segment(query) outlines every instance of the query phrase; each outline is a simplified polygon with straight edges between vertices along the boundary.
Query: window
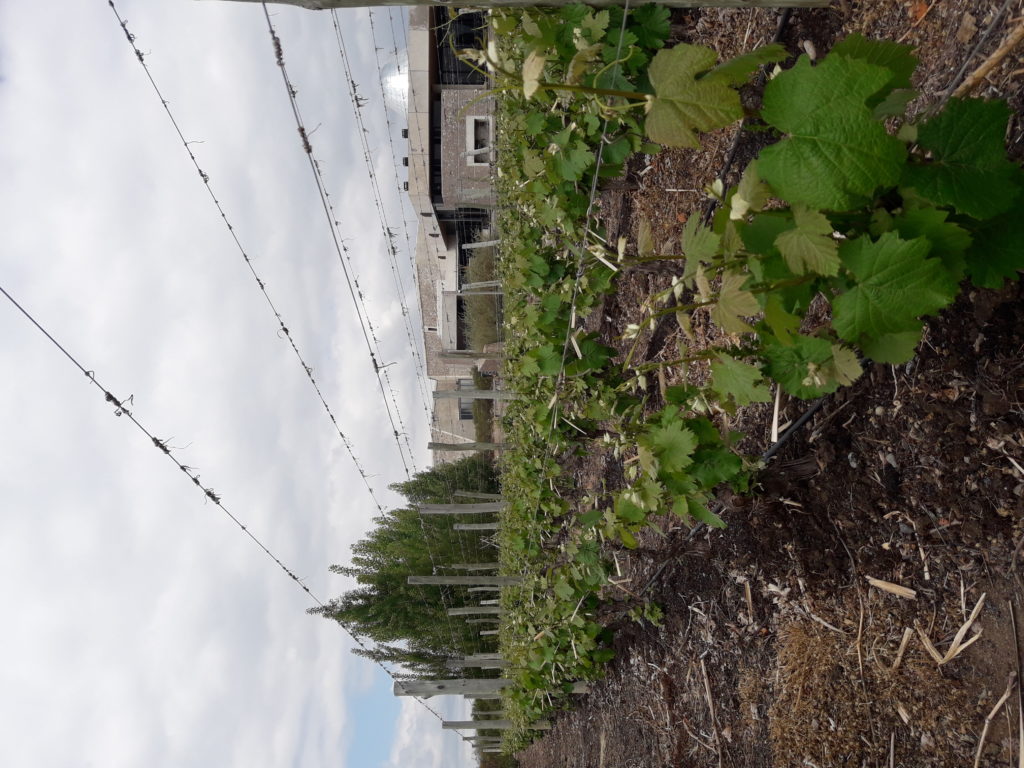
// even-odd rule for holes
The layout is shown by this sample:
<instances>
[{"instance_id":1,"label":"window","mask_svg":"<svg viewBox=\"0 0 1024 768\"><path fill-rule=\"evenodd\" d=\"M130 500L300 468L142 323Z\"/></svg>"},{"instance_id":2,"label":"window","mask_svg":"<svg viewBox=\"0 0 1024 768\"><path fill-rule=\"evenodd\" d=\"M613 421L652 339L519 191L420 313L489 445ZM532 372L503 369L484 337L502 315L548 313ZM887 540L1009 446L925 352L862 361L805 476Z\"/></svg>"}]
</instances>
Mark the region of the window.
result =
<instances>
[{"instance_id":1,"label":"window","mask_svg":"<svg viewBox=\"0 0 1024 768\"><path fill-rule=\"evenodd\" d=\"M479 117L469 116L466 121L466 146L467 166L484 166L490 164L492 138L492 117Z\"/></svg>"}]
</instances>

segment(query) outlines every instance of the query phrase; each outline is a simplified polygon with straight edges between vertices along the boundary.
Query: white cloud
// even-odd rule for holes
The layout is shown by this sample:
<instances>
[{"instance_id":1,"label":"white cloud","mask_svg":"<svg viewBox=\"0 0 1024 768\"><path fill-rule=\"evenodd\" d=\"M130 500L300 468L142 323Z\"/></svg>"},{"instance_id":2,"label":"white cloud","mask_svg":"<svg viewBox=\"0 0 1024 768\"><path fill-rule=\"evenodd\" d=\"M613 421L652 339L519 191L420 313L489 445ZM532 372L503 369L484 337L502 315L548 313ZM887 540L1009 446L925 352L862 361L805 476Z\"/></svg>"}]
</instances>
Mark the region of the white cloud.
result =
<instances>
[{"instance_id":1,"label":"white cloud","mask_svg":"<svg viewBox=\"0 0 1024 768\"><path fill-rule=\"evenodd\" d=\"M308 598L161 454L24 319L6 304L0 306L0 458L6 470L0 474L0 613L0 764L41 766L320 765L341 762L347 749L345 723L372 681L372 665L347 653L352 643L335 624L304 614ZM376 510L213 205L106 4L57 0L54 5L0 3L0 110L10 116L0 150L0 225L4 232L0 281L120 399L133 395L132 412L222 496L226 505L322 598L333 596L345 583L326 571L366 529ZM396 501L385 485L400 478L395 446L381 439L384 411L288 107L258 4L123 0L118 5L189 141L225 210L366 468L383 501ZM273 9L310 129L335 201L359 250L358 273L387 357L407 356L407 344L374 212L370 209L328 16L283 9ZM425 461L426 430L410 365L392 369L420 465ZM369 84L377 71L364 36L349 40L358 79ZM344 14L351 30L364 13Z\"/></svg>"}]
</instances>

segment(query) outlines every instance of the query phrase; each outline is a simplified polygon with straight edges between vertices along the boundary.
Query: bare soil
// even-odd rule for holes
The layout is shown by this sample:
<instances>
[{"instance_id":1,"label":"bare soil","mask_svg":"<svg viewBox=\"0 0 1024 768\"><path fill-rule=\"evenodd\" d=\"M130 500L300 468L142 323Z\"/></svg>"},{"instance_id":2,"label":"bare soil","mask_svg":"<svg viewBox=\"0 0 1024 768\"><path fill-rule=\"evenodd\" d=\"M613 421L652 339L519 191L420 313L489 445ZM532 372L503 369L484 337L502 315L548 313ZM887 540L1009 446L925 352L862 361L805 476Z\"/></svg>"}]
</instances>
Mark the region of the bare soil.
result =
<instances>
[{"instance_id":1,"label":"bare soil","mask_svg":"<svg viewBox=\"0 0 1024 768\"><path fill-rule=\"evenodd\" d=\"M856 384L829 397L768 466L753 498L725 497L726 531L693 530L666 518L661 533L645 533L638 550L608 550L621 574L606 595L614 602L605 619L615 630L615 656L607 676L517 759L523 768L721 766L973 766L986 717L1019 669L1024 522L1024 290L1019 282L997 292L971 290L929 326L917 358L905 366L872 366ZM910 43L921 60L913 109L921 114L940 101L962 69L969 75L1021 21L1024 0L881 1L793 12L781 35L790 50L826 52L836 39L853 32ZM658 244L677 237L688 216L701 214L707 200L700 190L721 173L736 133L731 128L706 138L704 150L666 152L636 162L622 185L603 194L602 209L608 231L635 240L640 220L649 221ZM675 13L676 39L712 45L725 57L771 40L778 25L778 11L705 9ZM640 318L643 299L669 284L672 267L628 273L591 323L625 354L621 329ZM973 93L1007 99L1016 114L1007 136L1012 157L1024 158L1024 49L1017 49ZM989 727L980 766L1016 766L1020 701L1016 687ZM593 451L566 464L581 489L616 483L622 468L612 457ZM756 406L737 416L751 454L770 446L771 406ZM671 359L680 340L673 324L641 339L640 359ZM755 135L741 138L725 181L732 184L764 140ZM625 615L642 598L658 603L666 615L660 627L637 624ZM780 424L797 419L810 404L782 401ZM711 332L695 318L695 336Z\"/></svg>"}]
</instances>

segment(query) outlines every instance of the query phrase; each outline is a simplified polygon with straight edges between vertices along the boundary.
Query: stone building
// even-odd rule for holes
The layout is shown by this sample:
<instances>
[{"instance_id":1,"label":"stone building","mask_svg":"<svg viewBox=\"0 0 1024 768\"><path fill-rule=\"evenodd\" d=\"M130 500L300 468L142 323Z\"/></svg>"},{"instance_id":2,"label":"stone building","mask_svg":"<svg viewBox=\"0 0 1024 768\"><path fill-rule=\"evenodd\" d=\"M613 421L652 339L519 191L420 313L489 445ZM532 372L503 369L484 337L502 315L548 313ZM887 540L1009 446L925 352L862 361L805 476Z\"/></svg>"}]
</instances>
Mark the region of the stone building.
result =
<instances>
[{"instance_id":1,"label":"stone building","mask_svg":"<svg viewBox=\"0 0 1024 768\"><path fill-rule=\"evenodd\" d=\"M427 374L439 391L473 387L470 371L473 360L446 360L443 353L468 349L460 294L464 281L463 272L474 249L464 247L494 238L492 218L495 196L491 178L494 137L494 105L484 75L457 57L456 50L482 47L486 38L486 21L480 12L465 13L443 6L414 6L409 9L408 195L419 217L416 256ZM433 441L455 443L473 440L472 401L467 399L437 400L434 406ZM466 454L459 452L435 452L435 460L449 460Z\"/></svg>"}]
</instances>

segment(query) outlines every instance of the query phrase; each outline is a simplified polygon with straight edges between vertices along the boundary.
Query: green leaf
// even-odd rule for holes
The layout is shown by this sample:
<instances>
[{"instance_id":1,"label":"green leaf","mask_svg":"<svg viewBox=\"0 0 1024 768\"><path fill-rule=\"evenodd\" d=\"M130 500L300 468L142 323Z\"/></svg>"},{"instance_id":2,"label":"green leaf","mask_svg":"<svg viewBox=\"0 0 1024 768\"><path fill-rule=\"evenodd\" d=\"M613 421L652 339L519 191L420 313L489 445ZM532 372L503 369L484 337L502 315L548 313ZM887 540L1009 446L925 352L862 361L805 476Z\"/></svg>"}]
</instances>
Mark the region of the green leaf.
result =
<instances>
[{"instance_id":1,"label":"green leaf","mask_svg":"<svg viewBox=\"0 0 1024 768\"><path fill-rule=\"evenodd\" d=\"M689 469L690 475L700 488L711 489L721 483L733 481L743 470L743 460L732 451L723 446L713 448L701 448L695 453L693 466Z\"/></svg>"},{"instance_id":2,"label":"green leaf","mask_svg":"<svg viewBox=\"0 0 1024 768\"><path fill-rule=\"evenodd\" d=\"M641 6L631 11L627 19L630 31L636 34L638 44L645 48L662 48L670 33L670 9L653 3Z\"/></svg>"},{"instance_id":3,"label":"green leaf","mask_svg":"<svg viewBox=\"0 0 1024 768\"><path fill-rule=\"evenodd\" d=\"M638 547L638 543L632 532L625 528L620 527L616 531L620 540L621 540L624 546L630 549L635 549Z\"/></svg>"},{"instance_id":4,"label":"green leaf","mask_svg":"<svg viewBox=\"0 0 1024 768\"><path fill-rule=\"evenodd\" d=\"M917 58L912 55L912 47L885 40L870 40L856 33L847 37L832 47L829 56L838 56L856 59L888 69L892 73L886 86L891 89L909 89L911 85L911 78L918 62Z\"/></svg>"},{"instance_id":5,"label":"green leaf","mask_svg":"<svg viewBox=\"0 0 1024 768\"><path fill-rule=\"evenodd\" d=\"M554 585L553 590L556 595L563 600L568 601L574 598L576 593L572 586L563 578L560 578Z\"/></svg>"},{"instance_id":6,"label":"green leaf","mask_svg":"<svg viewBox=\"0 0 1024 768\"><path fill-rule=\"evenodd\" d=\"M711 362L712 388L723 399L731 397L740 408L754 402L767 402L771 400L770 390L762 382L762 372L756 367L725 354L721 354L716 361Z\"/></svg>"},{"instance_id":7,"label":"green leaf","mask_svg":"<svg viewBox=\"0 0 1024 768\"><path fill-rule=\"evenodd\" d=\"M534 136L538 135L545 131L547 127L547 114L540 112L530 112L526 117L526 129L527 135ZM527 174L531 176L536 174ZM523 155L526 156L525 150Z\"/></svg>"},{"instance_id":8,"label":"green leaf","mask_svg":"<svg viewBox=\"0 0 1024 768\"><path fill-rule=\"evenodd\" d=\"M809 209L802 205L797 204L792 208L796 227L781 234L775 239L775 244L792 272L797 275L801 275L808 271L827 276L837 275L839 267L838 246L832 236L833 228L827 217L818 211Z\"/></svg>"},{"instance_id":9,"label":"green leaf","mask_svg":"<svg viewBox=\"0 0 1024 768\"><path fill-rule=\"evenodd\" d=\"M697 438L691 431L687 429L676 419L668 418L641 437L642 443L651 449L659 460L661 471L670 473L679 471L692 463L692 455L697 446Z\"/></svg>"},{"instance_id":10,"label":"green leaf","mask_svg":"<svg viewBox=\"0 0 1024 768\"><path fill-rule=\"evenodd\" d=\"M761 179L757 166L757 161L753 160L746 168L735 192L730 199L730 220L743 220L750 211L757 212L761 211L771 195L770 189Z\"/></svg>"},{"instance_id":11,"label":"green leaf","mask_svg":"<svg viewBox=\"0 0 1024 768\"><path fill-rule=\"evenodd\" d=\"M705 75L703 79L718 79L731 85L743 85L756 68L765 64L784 61L788 56L784 46L774 42L720 64Z\"/></svg>"},{"instance_id":12,"label":"green leaf","mask_svg":"<svg viewBox=\"0 0 1024 768\"><path fill-rule=\"evenodd\" d=\"M595 158L594 153L580 146L575 146L551 156L549 161L553 169L560 178L566 181L579 181L588 167L593 165Z\"/></svg>"},{"instance_id":13,"label":"green leaf","mask_svg":"<svg viewBox=\"0 0 1024 768\"><path fill-rule=\"evenodd\" d=\"M832 360L826 369L826 374L842 386L850 386L863 372L856 354L853 350L838 344L832 344Z\"/></svg>"},{"instance_id":14,"label":"green leaf","mask_svg":"<svg viewBox=\"0 0 1024 768\"><path fill-rule=\"evenodd\" d=\"M957 286L939 260L927 258L930 248L928 240L922 238L906 241L891 233L885 233L876 242L866 235L845 243L840 252L843 263L857 280L850 290L833 300L833 324L839 336L847 341L854 342L917 329L919 316L932 314L951 303L957 292Z\"/></svg>"},{"instance_id":15,"label":"green leaf","mask_svg":"<svg viewBox=\"0 0 1024 768\"><path fill-rule=\"evenodd\" d=\"M1020 190L1021 170L1007 159L1004 144L1005 129L1011 112L1004 102L951 99L944 111L919 127L918 144L931 155L924 162L907 165L901 183L936 205L949 205L961 212L979 219L987 219L1009 210Z\"/></svg>"},{"instance_id":16,"label":"green leaf","mask_svg":"<svg viewBox=\"0 0 1024 768\"><path fill-rule=\"evenodd\" d=\"M910 102L918 96L918 92L910 89L898 89L891 92L880 102L872 108L872 117L880 120L892 117L904 115L907 107Z\"/></svg>"},{"instance_id":17,"label":"green leaf","mask_svg":"<svg viewBox=\"0 0 1024 768\"><path fill-rule=\"evenodd\" d=\"M604 509L596 508L580 515L579 520L580 524L585 527L592 527L598 523L603 517Z\"/></svg>"},{"instance_id":18,"label":"green leaf","mask_svg":"<svg viewBox=\"0 0 1024 768\"><path fill-rule=\"evenodd\" d=\"M760 310L760 306L753 294L742 289L742 285L746 282L747 276L742 274L728 273L723 276L718 300L710 312L711 319L728 333L740 333L751 330L750 326L740 318L757 314Z\"/></svg>"},{"instance_id":19,"label":"green leaf","mask_svg":"<svg viewBox=\"0 0 1024 768\"><path fill-rule=\"evenodd\" d=\"M699 216L693 215L687 220L682 233L680 243L682 252L686 257L683 279L692 289L694 277L701 262L709 262L718 252L720 241L720 236L700 223Z\"/></svg>"},{"instance_id":20,"label":"green leaf","mask_svg":"<svg viewBox=\"0 0 1024 768\"><path fill-rule=\"evenodd\" d=\"M672 48L660 51L651 62L648 74L656 95L649 100L645 131L653 141L669 146L698 148L699 143L695 131L708 132L728 125L743 117L738 93L719 78L697 80L697 75L714 64L717 57L713 50L700 46L680 44Z\"/></svg>"},{"instance_id":21,"label":"green leaf","mask_svg":"<svg viewBox=\"0 0 1024 768\"><path fill-rule=\"evenodd\" d=\"M569 64L566 75L566 82L569 84L575 84L579 83L589 67L604 47L603 43L598 42L580 49L575 54Z\"/></svg>"},{"instance_id":22,"label":"green leaf","mask_svg":"<svg viewBox=\"0 0 1024 768\"><path fill-rule=\"evenodd\" d=\"M889 70L855 59L828 56L819 66L812 67L807 57L801 57L792 69L783 72L766 85L762 117L767 123L791 136L761 152L760 174L780 196L792 202L802 202L813 208L845 210L863 203L877 188L895 185L899 179L906 153L901 142L887 134L883 125L872 118L865 100L884 86L891 76Z\"/></svg>"},{"instance_id":23,"label":"green leaf","mask_svg":"<svg viewBox=\"0 0 1024 768\"><path fill-rule=\"evenodd\" d=\"M776 292L767 294L764 309L764 322L783 346L791 346L793 337L799 330L801 323L801 318L786 311L782 303L782 299Z\"/></svg>"},{"instance_id":24,"label":"green leaf","mask_svg":"<svg viewBox=\"0 0 1024 768\"><path fill-rule=\"evenodd\" d=\"M933 208L916 208L907 210L892 218L888 231L894 231L904 240L910 240L920 237L926 238L931 245L930 255L941 260L955 280L959 281L963 276L965 264L964 254L971 244L972 240L971 235L959 225L947 221L950 212Z\"/></svg>"},{"instance_id":25,"label":"green leaf","mask_svg":"<svg viewBox=\"0 0 1024 768\"><path fill-rule=\"evenodd\" d=\"M766 361L764 372L778 382L787 393L803 399L809 399L833 392L838 388L838 383L821 375L821 371L832 359L832 345L828 340L804 335L798 335L793 338L793 343L787 346L776 343L769 337L765 339L764 354Z\"/></svg>"},{"instance_id":26,"label":"green leaf","mask_svg":"<svg viewBox=\"0 0 1024 768\"><path fill-rule=\"evenodd\" d=\"M1005 280L1018 279L1018 270L1024 270L1024 218L1018 212L1009 212L984 223L974 234L974 244L967 253L967 271L974 285L987 288L1000 288Z\"/></svg>"},{"instance_id":27,"label":"green leaf","mask_svg":"<svg viewBox=\"0 0 1024 768\"><path fill-rule=\"evenodd\" d=\"M896 333L887 334L874 338L865 338L860 345L866 356L876 362L888 364L901 364L913 358L917 345L921 338L921 323L917 329Z\"/></svg>"},{"instance_id":28,"label":"green leaf","mask_svg":"<svg viewBox=\"0 0 1024 768\"><path fill-rule=\"evenodd\" d=\"M688 499L689 511L694 519L707 525L713 528L724 529L726 525L722 518L709 510L706 500L703 501L692 498Z\"/></svg>"}]
</instances>

